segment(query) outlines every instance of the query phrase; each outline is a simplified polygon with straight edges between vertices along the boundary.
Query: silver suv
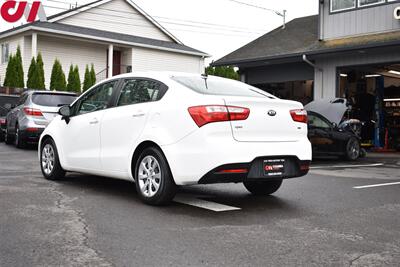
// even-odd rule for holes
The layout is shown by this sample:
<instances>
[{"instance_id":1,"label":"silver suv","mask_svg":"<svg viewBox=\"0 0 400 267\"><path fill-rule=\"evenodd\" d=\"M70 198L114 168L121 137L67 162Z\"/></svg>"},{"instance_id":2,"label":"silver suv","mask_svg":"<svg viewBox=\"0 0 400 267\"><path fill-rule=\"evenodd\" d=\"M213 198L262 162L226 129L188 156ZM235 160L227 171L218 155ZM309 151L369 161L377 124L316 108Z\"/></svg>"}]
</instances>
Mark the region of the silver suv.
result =
<instances>
[{"instance_id":1,"label":"silver suv","mask_svg":"<svg viewBox=\"0 0 400 267\"><path fill-rule=\"evenodd\" d=\"M75 100L77 96L75 93L51 91L27 91L22 94L16 106L6 115L6 122L5 141L8 145L14 143L16 147L21 148L25 147L29 143L37 143L41 134L46 127L58 113L59 108L62 106L71 104Z\"/></svg>"}]
</instances>

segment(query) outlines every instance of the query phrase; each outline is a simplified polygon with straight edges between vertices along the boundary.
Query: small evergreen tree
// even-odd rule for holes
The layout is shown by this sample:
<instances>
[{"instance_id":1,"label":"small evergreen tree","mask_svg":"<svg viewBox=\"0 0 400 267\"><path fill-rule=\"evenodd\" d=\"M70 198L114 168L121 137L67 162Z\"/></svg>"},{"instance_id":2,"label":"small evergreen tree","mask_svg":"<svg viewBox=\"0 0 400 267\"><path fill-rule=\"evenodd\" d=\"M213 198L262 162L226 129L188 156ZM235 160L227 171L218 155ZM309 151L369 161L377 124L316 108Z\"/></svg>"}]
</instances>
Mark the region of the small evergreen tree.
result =
<instances>
[{"instance_id":1,"label":"small evergreen tree","mask_svg":"<svg viewBox=\"0 0 400 267\"><path fill-rule=\"evenodd\" d=\"M84 92L90 88L92 86L91 75L88 65L86 65L84 77L83 89L83 93Z\"/></svg>"},{"instance_id":2,"label":"small evergreen tree","mask_svg":"<svg viewBox=\"0 0 400 267\"><path fill-rule=\"evenodd\" d=\"M90 87L96 84L96 74L94 68L94 64L91 64L91 69L90 73L91 79L91 85Z\"/></svg>"},{"instance_id":3,"label":"small evergreen tree","mask_svg":"<svg viewBox=\"0 0 400 267\"><path fill-rule=\"evenodd\" d=\"M37 89L45 89L45 81L44 66L42 56L40 52L39 51L36 61L36 67L38 78L38 85Z\"/></svg>"},{"instance_id":4,"label":"small evergreen tree","mask_svg":"<svg viewBox=\"0 0 400 267\"><path fill-rule=\"evenodd\" d=\"M31 89L38 89L38 79L39 77L37 75L37 63L35 59L35 57L32 57L31 63L28 72L27 87Z\"/></svg>"},{"instance_id":5,"label":"small evergreen tree","mask_svg":"<svg viewBox=\"0 0 400 267\"><path fill-rule=\"evenodd\" d=\"M52 69L50 85L50 90L54 90L65 91L66 89L66 84L65 75L62 69L62 66L58 59L56 59L53 65Z\"/></svg>"},{"instance_id":6,"label":"small evergreen tree","mask_svg":"<svg viewBox=\"0 0 400 267\"><path fill-rule=\"evenodd\" d=\"M14 68L16 72L15 74L16 76L15 85L13 86L19 88L23 88L25 87L24 82L24 73L23 68L21 52L20 47L18 45L16 54L14 58L14 64L15 64Z\"/></svg>"},{"instance_id":7,"label":"small evergreen tree","mask_svg":"<svg viewBox=\"0 0 400 267\"><path fill-rule=\"evenodd\" d=\"M12 54L9 56L8 65L7 63L6 73L3 86L4 85L6 87L14 87L15 81L15 76L16 72L15 71L14 57Z\"/></svg>"},{"instance_id":8,"label":"small evergreen tree","mask_svg":"<svg viewBox=\"0 0 400 267\"><path fill-rule=\"evenodd\" d=\"M212 75L227 78L231 79L238 80L240 79L240 75L237 73L233 67L212 67L210 66L206 68L206 74L208 75Z\"/></svg>"},{"instance_id":9,"label":"small evergreen tree","mask_svg":"<svg viewBox=\"0 0 400 267\"><path fill-rule=\"evenodd\" d=\"M67 91L74 92L80 92L80 83L79 70L77 66L76 65L74 69L72 63L69 70L68 80Z\"/></svg>"}]
</instances>

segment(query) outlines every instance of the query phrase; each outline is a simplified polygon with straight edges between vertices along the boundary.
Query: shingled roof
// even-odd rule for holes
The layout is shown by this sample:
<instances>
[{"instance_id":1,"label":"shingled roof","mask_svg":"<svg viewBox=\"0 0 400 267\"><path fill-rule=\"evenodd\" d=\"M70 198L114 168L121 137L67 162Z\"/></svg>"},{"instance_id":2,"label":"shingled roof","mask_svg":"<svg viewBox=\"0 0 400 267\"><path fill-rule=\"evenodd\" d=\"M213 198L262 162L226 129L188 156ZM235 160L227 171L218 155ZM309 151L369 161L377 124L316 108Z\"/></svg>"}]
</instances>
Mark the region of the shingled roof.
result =
<instances>
[{"instance_id":1,"label":"shingled roof","mask_svg":"<svg viewBox=\"0 0 400 267\"><path fill-rule=\"evenodd\" d=\"M351 37L342 38L331 40L319 41L318 34L318 15L314 15L295 19L286 24L286 28L279 27L233 52L212 63L213 66L227 66L225 65L236 66L257 62L287 59L291 58L300 61L304 54L309 56L330 53L334 53L347 51L381 47L386 46L395 46L400 45L400 31L382 33Z\"/></svg>"}]
</instances>

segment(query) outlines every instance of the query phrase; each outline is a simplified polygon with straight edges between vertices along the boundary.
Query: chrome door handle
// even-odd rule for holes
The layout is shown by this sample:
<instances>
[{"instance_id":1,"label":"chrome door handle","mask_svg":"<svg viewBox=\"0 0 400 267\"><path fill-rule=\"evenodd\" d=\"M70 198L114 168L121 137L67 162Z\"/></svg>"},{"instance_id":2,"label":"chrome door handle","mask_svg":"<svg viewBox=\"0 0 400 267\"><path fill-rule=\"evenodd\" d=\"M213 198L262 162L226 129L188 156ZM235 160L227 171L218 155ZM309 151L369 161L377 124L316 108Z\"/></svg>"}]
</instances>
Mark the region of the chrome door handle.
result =
<instances>
[{"instance_id":1,"label":"chrome door handle","mask_svg":"<svg viewBox=\"0 0 400 267\"><path fill-rule=\"evenodd\" d=\"M137 118L138 117L142 117L146 115L143 113L140 113L132 115L132 117Z\"/></svg>"},{"instance_id":2,"label":"chrome door handle","mask_svg":"<svg viewBox=\"0 0 400 267\"><path fill-rule=\"evenodd\" d=\"M92 124L93 125L98 123L99 121L98 122L97 118L94 118L91 122L90 120L90 124Z\"/></svg>"}]
</instances>

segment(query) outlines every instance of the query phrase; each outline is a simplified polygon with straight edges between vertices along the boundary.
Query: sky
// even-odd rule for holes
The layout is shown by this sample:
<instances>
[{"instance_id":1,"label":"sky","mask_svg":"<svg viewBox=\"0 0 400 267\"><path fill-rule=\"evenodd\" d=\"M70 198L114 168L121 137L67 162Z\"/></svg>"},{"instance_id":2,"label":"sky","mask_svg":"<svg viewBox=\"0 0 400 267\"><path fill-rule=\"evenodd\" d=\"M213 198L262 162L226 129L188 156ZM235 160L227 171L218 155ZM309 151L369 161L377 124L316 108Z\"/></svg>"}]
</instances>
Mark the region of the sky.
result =
<instances>
[{"instance_id":1,"label":"sky","mask_svg":"<svg viewBox=\"0 0 400 267\"><path fill-rule=\"evenodd\" d=\"M283 19L274 12L237 3L235 0L134 0L135 3L152 16L161 24L186 45L210 54L212 57L207 60L207 63L218 59L270 31L282 25ZM319 1L315 0L237 0L237 1L265 8L280 11L287 10L287 21L300 17L317 14ZM78 1L70 0L43 0L47 15L52 15L70 7L70 3L81 5L94 1L92 0L82 0ZM1 20L0 27L1 32L11 27ZM202 23L191 23L193 21Z\"/></svg>"}]
</instances>

